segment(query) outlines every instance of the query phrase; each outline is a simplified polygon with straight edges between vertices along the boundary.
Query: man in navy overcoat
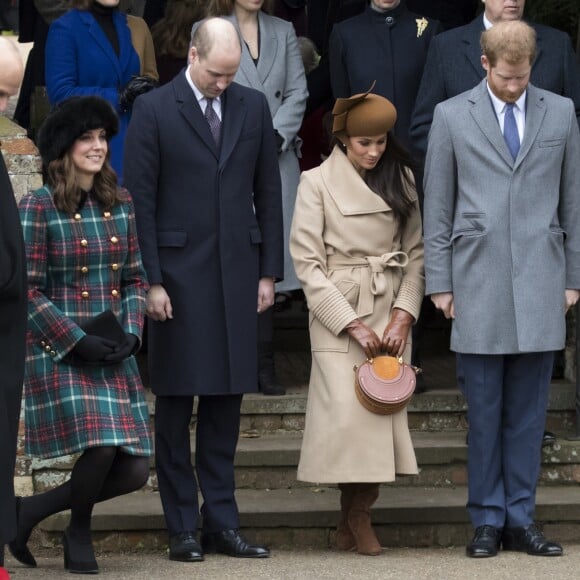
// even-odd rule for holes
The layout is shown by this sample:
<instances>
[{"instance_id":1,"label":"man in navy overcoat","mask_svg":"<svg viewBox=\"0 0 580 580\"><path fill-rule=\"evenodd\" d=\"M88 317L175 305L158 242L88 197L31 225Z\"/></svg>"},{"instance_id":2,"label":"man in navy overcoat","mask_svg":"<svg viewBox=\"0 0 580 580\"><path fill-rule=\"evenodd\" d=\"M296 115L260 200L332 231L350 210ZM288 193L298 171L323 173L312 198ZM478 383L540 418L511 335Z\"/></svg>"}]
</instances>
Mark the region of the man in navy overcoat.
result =
<instances>
[{"instance_id":1,"label":"man in navy overcoat","mask_svg":"<svg viewBox=\"0 0 580 580\"><path fill-rule=\"evenodd\" d=\"M148 295L150 382L157 397L155 418L157 471L161 496L170 537L170 559L192 561L203 559L203 552L216 551L239 557L266 557L269 553L264 547L248 545L239 532L239 519L235 500L233 462L238 435L242 394L257 391L257 313L273 305L275 281L283 277L283 252L281 188L274 132L268 105L263 94L232 82L240 62L241 44L234 26L225 20L212 18L204 21L193 34L188 67L170 83L136 100L126 142L125 183L135 200L140 245L151 288ZM189 425L195 395L199 397L197 413L195 474L191 465ZM204 502L201 548L195 538L199 516L196 477Z\"/></svg>"},{"instance_id":2,"label":"man in navy overcoat","mask_svg":"<svg viewBox=\"0 0 580 580\"><path fill-rule=\"evenodd\" d=\"M525 4L525 0L482 0L485 4L484 15L479 15L470 23L438 35L430 46L411 122L410 133L415 146L424 154L427 148L427 140L433 117L435 106L439 103L474 87L485 77L480 62L481 55L480 38L482 32L499 21L522 19ZM529 23L535 29L537 37L537 53L532 69L530 81L536 86L570 98L574 101L577 117L580 124L580 73L569 36L564 32L545 26Z\"/></svg>"}]
</instances>

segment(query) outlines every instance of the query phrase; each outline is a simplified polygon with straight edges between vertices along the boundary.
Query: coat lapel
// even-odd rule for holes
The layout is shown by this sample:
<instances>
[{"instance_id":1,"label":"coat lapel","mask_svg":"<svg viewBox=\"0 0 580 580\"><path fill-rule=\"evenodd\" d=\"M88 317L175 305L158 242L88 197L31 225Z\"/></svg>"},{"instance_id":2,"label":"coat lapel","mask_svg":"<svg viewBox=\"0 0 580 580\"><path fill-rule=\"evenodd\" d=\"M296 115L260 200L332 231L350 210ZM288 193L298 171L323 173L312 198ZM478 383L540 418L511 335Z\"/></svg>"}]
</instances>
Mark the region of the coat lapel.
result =
<instances>
[{"instance_id":1,"label":"coat lapel","mask_svg":"<svg viewBox=\"0 0 580 580\"><path fill-rule=\"evenodd\" d=\"M135 51L134 46L133 48L131 33L127 23L127 19L125 15L117 11L113 12L113 18L119 41L119 46L120 52L118 60L121 75L129 66L132 55Z\"/></svg>"},{"instance_id":2,"label":"coat lapel","mask_svg":"<svg viewBox=\"0 0 580 580\"><path fill-rule=\"evenodd\" d=\"M188 123L198 135L203 143L212 153L215 157L219 159L219 151L214 141L208 124L203 114L193 91L184 76L186 73L179 73L172 82L178 109Z\"/></svg>"},{"instance_id":3,"label":"coat lapel","mask_svg":"<svg viewBox=\"0 0 580 580\"><path fill-rule=\"evenodd\" d=\"M514 166L514 170L521 164L529 152L535 141L543 120L546 113L546 106L543 96L541 96L533 85L528 84L526 101L527 99L524 136L519 153Z\"/></svg>"},{"instance_id":4,"label":"coat lapel","mask_svg":"<svg viewBox=\"0 0 580 580\"><path fill-rule=\"evenodd\" d=\"M222 131L220 160L219 164L221 168L226 163L239 139L246 118L247 110L243 95L240 94L235 85L230 85L222 95Z\"/></svg>"},{"instance_id":5,"label":"coat lapel","mask_svg":"<svg viewBox=\"0 0 580 580\"><path fill-rule=\"evenodd\" d=\"M266 17L261 10L258 15L260 31L260 50L257 68L257 73L262 84L268 76L275 62L278 50L278 39L271 19Z\"/></svg>"},{"instance_id":6,"label":"coat lapel","mask_svg":"<svg viewBox=\"0 0 580 580\"><path fill-rule=\"evenodd\" d=\"M123 77L119 59L101 27L92 15L88 11L79 11L79 15L81 19L88 28L88 32L94 41L100 48L110 61L112 67L117 75L120 85ZM115 25L119 35L119 29L117 21L115 19ZM119 39L120 47L122 44L120 34Z\"/></svg>"},{"instance_id":7,"label":"coat lapel","mask_svg":"<svg viewBox=\"0 0 580 580\"><path fill-rule=\"evenodd\" d=\"M513 159L502 134L500 128L487 88L487 83L485 79L469 93L468 99L472 106L470 110L472 116L482 132L488 140L510 167L514 165Z\"/></svg>"},{"instance_id":8,"label":"coat lapel","mask_svg":"<svg viewBox=\"0 0 580 580\"><path fill-rule=\"evenodd\" d=\"M327 161L320 166L322 179L329 194L336 204L340 212L345 216L384 212L391 210L384 200L367 187L339 147L335 146Z\"/></svg>"},{"instance_id":9,"label":"coat lapel","mask_svg":"<svg viewBox=\"0 0 580 580\"><path fill-rule=\"evenodd\" d=\"M475 70L479 78L484 77L484 71L481 62L481 57L480 36L484 29L483 20L482 16L479 16L464 28L465 29L462 41L465 47L465 55L469 63Z\"/></svg>"}]
</instances>

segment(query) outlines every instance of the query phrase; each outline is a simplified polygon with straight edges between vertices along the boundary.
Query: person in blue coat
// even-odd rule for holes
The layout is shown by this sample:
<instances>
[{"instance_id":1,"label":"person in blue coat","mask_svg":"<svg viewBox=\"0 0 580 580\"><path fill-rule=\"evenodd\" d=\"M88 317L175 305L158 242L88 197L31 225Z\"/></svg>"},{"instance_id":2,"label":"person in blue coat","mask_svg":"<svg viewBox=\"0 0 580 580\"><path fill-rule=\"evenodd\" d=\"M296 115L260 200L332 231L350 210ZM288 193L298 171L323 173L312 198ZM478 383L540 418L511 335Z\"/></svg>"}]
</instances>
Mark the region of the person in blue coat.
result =
<instances>
[{"instance_id":1,"label":"person in blue coat","mask_svg":"<svg viewBox=\"0 0 580 580\"><path fill-rule=\"evenodd\" d=\"M133 77L140 75L141 69L140 57L134 47L127 16L118 10L119 0L73 0L70 5L74 8L51 24L46 45L46 83L49 100L54 105L72 96L99 96L109 101L119 116L119 132L111 141L111 164L118 176L122 177L124 138L131 114L130 103L124 102L124 92L131 87Z\"/></svg>"}]
</instances>

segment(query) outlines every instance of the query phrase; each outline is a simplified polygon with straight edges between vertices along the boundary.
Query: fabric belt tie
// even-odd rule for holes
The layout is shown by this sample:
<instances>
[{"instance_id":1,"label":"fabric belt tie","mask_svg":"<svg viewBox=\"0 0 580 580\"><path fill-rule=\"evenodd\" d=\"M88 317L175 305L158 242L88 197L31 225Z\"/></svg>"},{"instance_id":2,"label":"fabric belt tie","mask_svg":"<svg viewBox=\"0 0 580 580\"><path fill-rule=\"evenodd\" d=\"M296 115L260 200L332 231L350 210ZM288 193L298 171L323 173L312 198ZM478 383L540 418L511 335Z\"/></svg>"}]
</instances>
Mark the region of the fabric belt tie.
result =
<instances>
[{"instance_id":1,"label":"fabric belt tie","mask_svg":"<svg viewBox=\"0 0 580 580\"><path fill-rule=\"evenodd\" d=\"M381 296L387 293L388 288L393 293L393 268L405 268L409 261L408 255L402 251L382 254L381 256L349 257L341 255L328 255L327 260L328 270L335 270L355 268L365 268L361 274L361 283L357 308L357 314L362 317L372 314L374 305L374 296ZM389 275L384 274L389 268Z\"/></svg>"}]
</instances>

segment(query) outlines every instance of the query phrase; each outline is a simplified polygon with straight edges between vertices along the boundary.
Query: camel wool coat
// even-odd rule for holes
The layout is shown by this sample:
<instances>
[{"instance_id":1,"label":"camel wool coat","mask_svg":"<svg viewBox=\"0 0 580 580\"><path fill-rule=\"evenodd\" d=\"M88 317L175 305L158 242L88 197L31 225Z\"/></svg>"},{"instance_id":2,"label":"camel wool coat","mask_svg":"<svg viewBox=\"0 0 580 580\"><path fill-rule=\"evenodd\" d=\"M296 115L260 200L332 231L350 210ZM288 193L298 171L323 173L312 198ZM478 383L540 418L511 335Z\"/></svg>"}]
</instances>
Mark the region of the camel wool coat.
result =
<instances>
[{"instance_id":1,"label":"camel wool coat","mask_svg":"<svg viewBox=\"0 0 580 580\"><path fill-rule=\"evenodd\" d=\"M302 174L291 231L290 252L309 305L312 364L304 434L298 472L298 480L322 483L384 482L395 480L395 474L417 474L417 465L408 427L406 409L389 417L373 414L362 407L355 396L353 367L366 359L363 350L343 329L358 317L381 337L389 321L392 308L401 308L417 318L424 293L423 247L420 214L415 190L408 192L415 205L403 229L383 199L369 189L340 148L335 147L328 159L318 167ZM410 359L410 335L404 357Z\"/></svg>"}]
</instances>

